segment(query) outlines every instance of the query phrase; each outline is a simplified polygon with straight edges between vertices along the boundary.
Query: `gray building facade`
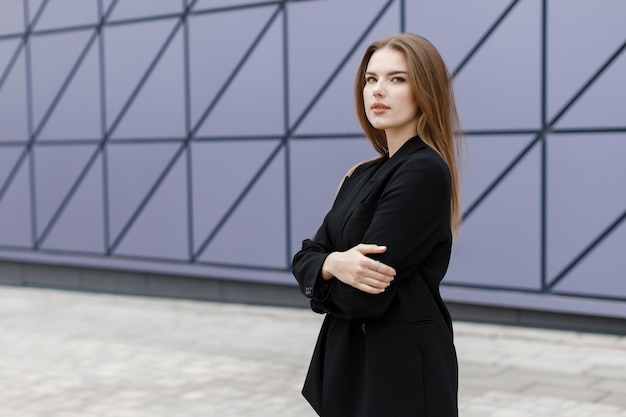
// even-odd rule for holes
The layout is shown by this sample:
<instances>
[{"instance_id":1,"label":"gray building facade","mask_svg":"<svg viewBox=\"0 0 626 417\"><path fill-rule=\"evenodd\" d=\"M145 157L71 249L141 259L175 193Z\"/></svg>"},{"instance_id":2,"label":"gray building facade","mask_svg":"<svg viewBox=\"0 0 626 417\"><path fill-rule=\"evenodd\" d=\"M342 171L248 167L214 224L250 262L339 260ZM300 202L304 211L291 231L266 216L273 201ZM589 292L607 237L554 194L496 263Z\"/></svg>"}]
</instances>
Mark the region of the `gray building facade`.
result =
<instances>
[{"instance_id":1,"label":"gray building facade","mask_svg":"<svg viewBox=\"0 0 626 417\"><path fill-rule=\"evenodd\" d=\"M445 298L466 312L505 321L548 323L547 315L621 322L626 316L626 134L626 2L619 0L370 0L311 0L287 1L218 0L7 0L0 2L0 283L33 285L256 302L305 303L297 294L289 264L302 239L312 236L333 199L336 186L350 165L375 155L358 128L353 107L353 78L362 53L370 42L401 30L423 34L438 47L454 76L455 91L467 144L463 181L463 223L443 290Z\"/></svg>"}]
</instances>

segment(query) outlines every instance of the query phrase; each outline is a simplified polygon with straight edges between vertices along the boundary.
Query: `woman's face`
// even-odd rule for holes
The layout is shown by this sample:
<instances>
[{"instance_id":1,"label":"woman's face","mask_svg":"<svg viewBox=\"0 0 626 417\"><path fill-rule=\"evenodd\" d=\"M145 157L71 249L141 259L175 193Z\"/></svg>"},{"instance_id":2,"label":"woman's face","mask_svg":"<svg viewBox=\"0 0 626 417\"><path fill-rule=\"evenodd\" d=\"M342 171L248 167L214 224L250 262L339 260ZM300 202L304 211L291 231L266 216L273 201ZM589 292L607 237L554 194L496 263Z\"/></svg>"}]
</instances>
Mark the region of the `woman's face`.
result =
<instances>
[{"instance_id":1,"label":"woman's face","mask_svg":"<svg viewBox=\"0 0 626 417\"><path fill-rule=\"evenodd\" d=\"M385 130L388 140L392 137L397 137L401 139L407 139L416 135L417 127L417 106L411 86L408 79L408 68L406 59L402 53L392 48L382 48L373 53L369 61L365 75L365 85L363 91L363 96L366 116L373 127L380 130Z\"/></svg>"}]
</instances>

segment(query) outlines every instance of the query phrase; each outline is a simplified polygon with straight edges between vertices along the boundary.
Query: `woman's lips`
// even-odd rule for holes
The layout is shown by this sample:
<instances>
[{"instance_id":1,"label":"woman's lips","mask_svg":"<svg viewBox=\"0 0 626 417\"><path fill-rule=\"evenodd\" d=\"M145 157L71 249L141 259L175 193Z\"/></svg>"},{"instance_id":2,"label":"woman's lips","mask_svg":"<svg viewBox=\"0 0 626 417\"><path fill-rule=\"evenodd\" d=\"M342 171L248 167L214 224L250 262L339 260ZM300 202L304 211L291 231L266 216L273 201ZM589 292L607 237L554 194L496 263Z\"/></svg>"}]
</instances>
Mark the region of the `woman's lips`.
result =
<instances>
[{"instance_id":1,"label":"woman's lips","mask_svg":"<svg viewBox=\"0 0 626 417\"><path fill-rule=\"evenodd\" d=\"M387 110L391 108L381 103L376 103L371 106L371 111L372 109L373 113L378 114L384 113Z\"/></svg>"}]
</instances>

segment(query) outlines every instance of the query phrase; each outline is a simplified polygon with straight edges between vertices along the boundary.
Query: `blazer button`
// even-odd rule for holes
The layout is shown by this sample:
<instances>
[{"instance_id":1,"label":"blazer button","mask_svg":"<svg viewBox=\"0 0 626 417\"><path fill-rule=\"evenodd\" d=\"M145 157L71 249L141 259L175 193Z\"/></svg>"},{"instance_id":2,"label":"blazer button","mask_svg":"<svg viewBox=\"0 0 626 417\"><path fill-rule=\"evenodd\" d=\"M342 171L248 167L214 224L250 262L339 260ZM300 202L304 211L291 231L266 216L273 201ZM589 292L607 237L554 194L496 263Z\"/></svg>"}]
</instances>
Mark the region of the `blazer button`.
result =
<instances>
[{"instance_id":1,"label":"blazer button","mask_svg":"<svg viewBox=\"0 0 626 417\"><path fill-rule=\"evenodd\" d=\"M366 325L365 323L361 323L361 329L363 334L366 334Z\"/></svg>"}]
</instances>

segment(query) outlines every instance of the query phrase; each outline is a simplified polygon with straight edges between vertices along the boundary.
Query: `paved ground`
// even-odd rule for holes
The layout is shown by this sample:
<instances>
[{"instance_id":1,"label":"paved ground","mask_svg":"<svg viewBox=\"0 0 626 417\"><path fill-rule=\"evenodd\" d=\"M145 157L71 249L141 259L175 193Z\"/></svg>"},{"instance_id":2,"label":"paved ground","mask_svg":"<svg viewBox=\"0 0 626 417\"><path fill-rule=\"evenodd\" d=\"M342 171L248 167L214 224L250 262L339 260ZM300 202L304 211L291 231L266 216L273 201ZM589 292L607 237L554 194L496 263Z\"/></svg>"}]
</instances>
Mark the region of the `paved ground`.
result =
<instances>
[{"instance_id":1,"label":"paved ground","mask_svg":"<svg viewBox=\"0 0 626 417\"><path fill-rule=\"evenodd\" d=\"M299 392L322 317L306 310L82 293L10 287L0 287L0 417L294 417L315 417ZM626 417L626 337L531 329L457 322L456 340L460 363L460 416L465 417Z\"/></svg>"}]
</instances>

